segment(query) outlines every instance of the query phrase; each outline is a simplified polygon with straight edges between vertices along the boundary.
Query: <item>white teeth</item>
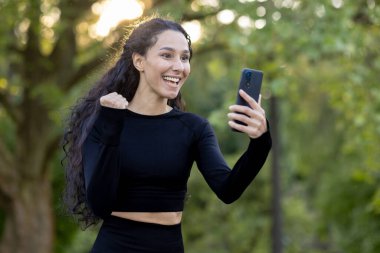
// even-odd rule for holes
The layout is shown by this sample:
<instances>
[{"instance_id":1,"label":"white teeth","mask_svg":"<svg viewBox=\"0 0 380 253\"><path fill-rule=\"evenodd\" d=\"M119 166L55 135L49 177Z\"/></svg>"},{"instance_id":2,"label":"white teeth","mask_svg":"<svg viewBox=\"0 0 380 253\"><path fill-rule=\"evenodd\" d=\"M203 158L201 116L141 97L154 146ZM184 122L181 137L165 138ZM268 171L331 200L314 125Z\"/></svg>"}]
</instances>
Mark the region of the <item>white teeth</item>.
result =
<instances>
[{"instance_id":1,"label":"white teeth","mask_svg":"<svg viewBox=\"0 0 380 253\"><path fill-rule=\"evenodd\" d=\"M167 76L163 76L163 79L166 80L177 83L180 81L180 78L176 78Z\"/></svg>"}]
</instances>

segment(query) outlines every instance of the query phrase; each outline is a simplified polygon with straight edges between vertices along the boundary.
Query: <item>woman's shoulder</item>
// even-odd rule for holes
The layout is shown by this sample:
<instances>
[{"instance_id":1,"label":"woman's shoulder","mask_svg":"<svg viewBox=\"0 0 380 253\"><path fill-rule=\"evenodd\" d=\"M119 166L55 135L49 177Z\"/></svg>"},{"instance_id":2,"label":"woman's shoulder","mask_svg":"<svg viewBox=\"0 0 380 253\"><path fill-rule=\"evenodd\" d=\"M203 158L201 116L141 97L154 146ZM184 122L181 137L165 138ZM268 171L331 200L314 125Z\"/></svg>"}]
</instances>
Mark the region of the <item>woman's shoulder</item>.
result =
<instances>
[{"instance_id":1,"label":"woman's shoulder","mask_svg":"<svg viewBox=\"0 0 380 253\"><path fill-rule=\"evenodd\" d=\"M187 122L194 124L198 124L202 125L208 122L206 118L198 114L190 112L185 111L181 111L177 109L175 109L177 112L178 118Z\"/></svg>"},{"instance_id":2,"label":"woman's shoulder","mask_svg":"<svg viewBox=\"0 0 380 253\"><path fill-rule=\"evenodd\" d=\"M202 131L202 130L205 126L209 124L207 119L202 116L195 113L182 111L175 109L177 113L177 119L181 121L184 124L195 131L198 132Z\"/></svg>"}]
</instances>

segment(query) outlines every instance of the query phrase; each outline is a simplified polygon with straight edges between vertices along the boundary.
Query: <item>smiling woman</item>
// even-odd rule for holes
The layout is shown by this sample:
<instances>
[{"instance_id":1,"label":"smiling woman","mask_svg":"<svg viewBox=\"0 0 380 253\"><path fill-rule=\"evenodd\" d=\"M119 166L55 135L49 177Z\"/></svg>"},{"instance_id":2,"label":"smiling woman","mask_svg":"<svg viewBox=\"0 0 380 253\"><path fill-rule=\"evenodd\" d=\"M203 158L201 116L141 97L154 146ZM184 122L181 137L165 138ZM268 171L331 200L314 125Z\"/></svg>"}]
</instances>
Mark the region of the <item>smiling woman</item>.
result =
<instances>
[{"instance_id":1,"label":"smiling woman","mask_svg":"<svg viewBox=\"0 0 380 253\"><path fill-rule=\"evenodd\" d=\"M133 29L125 42L118 60L74 107L64 139L68 149L64 149L68 160L66 171L67 185L65 199L69 210L87 226L94 224L102 218L103 222L90 253L116 253L120 252L137 253L184 253L184 248L181 229L181 220L187 192L187 184L194 162L210 187L223 202L231 203L238 199L263 166L271 146L271 140L264 111L254 99L244 92L239 93L250 107L235 105L230 107L229 126L246 134L251 139L246 151L231 169L224 160L212 127L206 119L193 113L185 112L180 90L189 76L192 51L190 36L179 23L159 18L152 18L141 23ZM243 122L245 126L233 123L234 119Z\"/></svg>"}]
</instances>

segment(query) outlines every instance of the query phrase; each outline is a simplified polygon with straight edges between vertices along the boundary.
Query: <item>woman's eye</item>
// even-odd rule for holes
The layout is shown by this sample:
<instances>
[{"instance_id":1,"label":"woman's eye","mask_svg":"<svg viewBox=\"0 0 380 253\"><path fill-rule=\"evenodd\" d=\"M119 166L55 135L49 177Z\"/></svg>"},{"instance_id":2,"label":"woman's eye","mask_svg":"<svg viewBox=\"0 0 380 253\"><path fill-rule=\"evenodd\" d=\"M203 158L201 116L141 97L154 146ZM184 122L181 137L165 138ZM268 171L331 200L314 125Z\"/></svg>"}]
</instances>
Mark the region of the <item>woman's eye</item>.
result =
<instances>
[{"instance_id":1,"label":"woman's eye","mask_svg":"<svg viewBox=\"0 0 380 253\"><path fill-rule=\"evenodd\" d=\"M165 58L171 58L171 54L165 53L161 55Z\"/></svg>"},{"instance_id":2,"label":"woman's eye","mask_svg":"<svg viewBox=\"0 0 380 253\"><path fill-rule=\"evenodd\" d=\"M184 61L189 61L189 58L191 58L187 55L185 55L181 57L181 60Z\"/></svg>"}]
</instances>

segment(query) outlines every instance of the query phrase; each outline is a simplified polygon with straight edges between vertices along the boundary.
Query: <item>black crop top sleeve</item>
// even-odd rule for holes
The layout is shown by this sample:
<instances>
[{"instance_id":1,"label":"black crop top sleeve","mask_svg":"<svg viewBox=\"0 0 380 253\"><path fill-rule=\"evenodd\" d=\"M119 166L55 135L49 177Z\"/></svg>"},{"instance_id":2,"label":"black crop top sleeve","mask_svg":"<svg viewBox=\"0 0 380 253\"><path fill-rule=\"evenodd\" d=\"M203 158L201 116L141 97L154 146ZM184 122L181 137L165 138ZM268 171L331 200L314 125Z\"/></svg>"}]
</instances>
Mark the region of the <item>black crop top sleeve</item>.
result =
<instances>
[{"instance_id":1,"label":"black crop top sleeve","mask_svg":"<svg viewBox=\"0 0 380 253\"><path fill-rule=\"evenodd\" d=\"M238 199L259 172L265 161L271 148L271 138L269 130L261 136L255 139L251 139L247 150L236 163L232 170L228 166L225 161L221 152L214 133L213 130L208 122L206 122L201 135L197 144L196 153L196 162L201 173L210 187L221 200L228 204L233 202Z\"/></svg>"},{"instance_id":2,"label":"black crop top sleeve","mask_svg":"<svg viewBox=\"0 0 380 253\"><path fill-rule=\"evenodd\" d=\"M94 214L100 217L104 217L110 214L112 210L112 206L116 198L117 189L120 170L119 165L119 152L118 147L120 136L123 126L123 116L126 111L104 107L101 107L97 118L82 147L82 157L84 173L86 193L87 202Z\"/></svg>"}]
</instances>

